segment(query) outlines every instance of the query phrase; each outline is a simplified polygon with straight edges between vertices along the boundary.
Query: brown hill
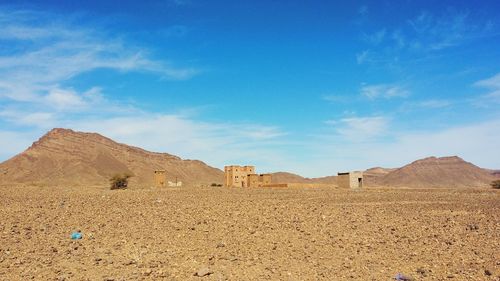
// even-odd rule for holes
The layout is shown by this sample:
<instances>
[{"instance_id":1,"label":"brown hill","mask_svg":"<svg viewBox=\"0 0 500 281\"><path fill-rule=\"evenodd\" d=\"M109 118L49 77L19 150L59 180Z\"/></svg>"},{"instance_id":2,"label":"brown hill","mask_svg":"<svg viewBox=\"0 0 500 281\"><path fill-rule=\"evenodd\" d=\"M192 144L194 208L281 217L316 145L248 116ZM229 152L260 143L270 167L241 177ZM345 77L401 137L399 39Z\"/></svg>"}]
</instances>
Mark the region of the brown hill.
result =
<instances>
[{"instance_id":1,"label":"brown hill","mask_svg":"<svg viewBox=\"0 0 500 281\"><path fill-rule=\"evenodd\" d=\"M372 179L372 184L381 186L430 188L439 187L488 187L494 177L491 173L468 162L456 156L444 157L439 158L433 157L418 160L401 168L391 171L384 175Z\"/></svg>"},{"instance_id":2,"label":"brown hill","mask_svg":"<svg viewBox=\"0 0 500 281\"><path fill-rule=\"evenodd\" d=\"M380 185L379 182L384 176L393 171L397 169L393 168L389 168L375 167L365 170L363 173L364 180L364 184L367 186L375 186Z\"/></svg>"},{"instance_id":3,"label":"brown hill","mask_svg":"<svg viewBox=\"0 0 500 281\"><path fill-rule=\"evenodd\" d=\"M485 169L486 171L495 177L500 178L500 170L497 170Z\"/></svg>"},{"instance_id":4,"label":"brown hill","mask_svg":"<svg viewBox=\"0 0 500 281\"><path fill-rule=\"evenodd\" d=\"M391 168L373 167L375 168L366 169L368 170L364 171L364 175L377 176L382 176L387 174L397 169L395 168Z\"/></svg>"},{"instance_id":5,"label":"brown hill","mask_svg":"<svg viewBox=\"0 0 500 281\"><path fill-rule=\"evenodd\" d=\"M87 133L77 132L67 129L53 129L37 141L24 152L0 164L0 184L9 184L68 185L107 185L110 177L117 173L129 172L135 176L130 180L132 184L150 186L153 182L153 171L161 169L166 170L168 182L178 180L188 184L208 184L214 182L219 183L223 182L223 172L218 169L211 167L200 161L194 160L183 160L176 156L165 153L156 153L119 143L96 133Z\"/></svg>"},{"instance_id":6,"label":"brown hill","mask_svg":"<svg viewBox=\"0 0 500 281\"><path fill-rule=\"evenodd\" d=\"M272 182L275 183L293 183L316 184L337 184L337 177L335 176L331 176L316 178L305 178L299 175L291 173L285 172L278 172L272 174Z\"/></svg>"}]
</instances>

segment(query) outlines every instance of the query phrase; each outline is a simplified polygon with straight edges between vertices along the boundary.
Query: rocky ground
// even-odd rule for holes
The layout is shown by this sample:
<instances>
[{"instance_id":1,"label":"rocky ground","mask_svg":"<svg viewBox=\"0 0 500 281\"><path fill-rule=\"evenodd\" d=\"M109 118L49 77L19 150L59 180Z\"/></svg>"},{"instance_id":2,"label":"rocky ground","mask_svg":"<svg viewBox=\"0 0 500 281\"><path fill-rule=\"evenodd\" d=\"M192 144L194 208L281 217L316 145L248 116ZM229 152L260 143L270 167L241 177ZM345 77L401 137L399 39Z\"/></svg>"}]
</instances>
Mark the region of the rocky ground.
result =
<instances>
[{"instance_id":1,"label":"rocky ground","mask_svg":"<svg viewBox=\"0 0 500 281\"><path fill-rule=\"evenodd\" d=\"M399 273L417 280L500 280L500 192L491 190L412 190L378 189L355 191L328 189L228 189L222 188L200 189L134 189L116 191L94 188L80 189L68 188L0 187L0 280L269 280L392 280ZM71 233L78 230L84 235L82 240L70 240Z\"/></svg>"}]
</instances>

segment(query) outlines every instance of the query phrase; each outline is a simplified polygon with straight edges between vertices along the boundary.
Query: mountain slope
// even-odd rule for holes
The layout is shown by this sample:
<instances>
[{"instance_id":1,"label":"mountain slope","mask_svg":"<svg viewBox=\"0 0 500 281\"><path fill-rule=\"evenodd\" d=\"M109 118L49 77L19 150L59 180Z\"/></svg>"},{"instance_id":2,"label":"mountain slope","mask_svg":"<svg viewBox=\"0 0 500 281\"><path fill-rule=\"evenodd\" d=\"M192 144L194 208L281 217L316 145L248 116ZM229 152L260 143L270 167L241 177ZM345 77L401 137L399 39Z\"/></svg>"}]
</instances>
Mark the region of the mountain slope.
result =
<instances>
[{"instance_id":1,"label":"mountain slope","mask_svg":"<svg viewBox=\"0 0 500 281\"><path fill-rule=\"evenodd\" d=\"M336 185L337 181L336 176L331 176L316 178L305 178L299 175L291 173L285 172L277 172L272 174L272 182L275 183L294 183L317 184L331 184Z\"/></svg>"},{"instance_id":2,"label":"mountain slope","mask_svg":"<svg viewBox=\"0 0 500 281\"><path fill-rule=\"evenodd\" d=\"M53 129L37 141L24 152L0 164L0 184L19 183L49 185L107 185L108 180L113 174L127 172L135 175L131 179L131 183L140 185L149 186L153 184L153 170L165 169L167 173L167 180L172 181L177 180L192 184L222 182L224 174L221 170L211 167L200 161L194 160L183 160L176 156L164 153L156 153L119 143L98 134L77 132L67 129Z\"/></svg>"},{"instance_id":3,"label":"mountain slope","mask_svg":"<svg viewBox=\"0 0 500 281\"><path fill-rule=\"evenodd\" d=\"M418 160L401 168L393 170L382 176L374 178L374 185L398 187L417 187L422 188L431 187L487 187L494 178L492 174L483 169L476 166L456 156L444 157L439 158L433 157Z\"/></svg>"}]
</instances>

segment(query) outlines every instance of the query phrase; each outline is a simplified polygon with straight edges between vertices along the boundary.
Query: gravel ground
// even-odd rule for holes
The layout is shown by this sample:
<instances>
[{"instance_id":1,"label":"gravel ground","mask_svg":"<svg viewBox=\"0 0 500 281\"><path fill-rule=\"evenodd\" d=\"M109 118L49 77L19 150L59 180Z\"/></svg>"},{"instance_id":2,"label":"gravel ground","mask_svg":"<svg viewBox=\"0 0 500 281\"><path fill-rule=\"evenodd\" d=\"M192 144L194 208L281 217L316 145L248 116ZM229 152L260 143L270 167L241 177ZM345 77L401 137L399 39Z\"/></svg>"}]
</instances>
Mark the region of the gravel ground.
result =
<instances>
[{"instance_id":1,"label":"gravel ground","mask_svg":"<svg viewBox=\"0 0 500 281\"><path fill-rule=\"evenodd\" d=\"M478 190L367 189L360 191L329 189L256 189L196 188L134 189L115 191L93 188L0 187L0 280L305 280L393 280L398 272L415 280L500 280L500 191ZM79 230L84 237L80 240L71 240L71 233Z\"/></svg>"}]
</instances>

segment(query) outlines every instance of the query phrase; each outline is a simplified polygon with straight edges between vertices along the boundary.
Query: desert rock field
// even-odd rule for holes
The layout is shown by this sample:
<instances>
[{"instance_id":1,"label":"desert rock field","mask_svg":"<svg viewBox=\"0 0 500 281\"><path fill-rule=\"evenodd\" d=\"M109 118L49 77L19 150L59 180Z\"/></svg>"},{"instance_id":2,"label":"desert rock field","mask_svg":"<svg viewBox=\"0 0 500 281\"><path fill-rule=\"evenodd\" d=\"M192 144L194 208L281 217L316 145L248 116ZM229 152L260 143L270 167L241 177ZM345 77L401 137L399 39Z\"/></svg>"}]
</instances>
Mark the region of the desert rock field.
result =
<instances>
[{"instance_id":1,"label":"desert rock field","mask_svg":"<svg viewBox=\"0 0 500 281\"><path fill-rule=\"evenodd\" d=\"M500 192L494 190L458 189L365 189L360 191L332 189L267 189L181 188L110 190L103 188L0 187L0 280L363 280L393 280L398 273L414 280L500 280ZM79 230L84 238L72 241L71 234Z\"/></svg>"}]
</instances>

